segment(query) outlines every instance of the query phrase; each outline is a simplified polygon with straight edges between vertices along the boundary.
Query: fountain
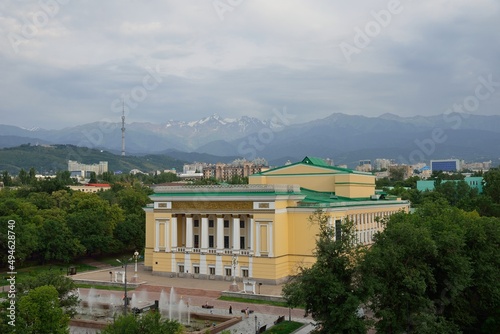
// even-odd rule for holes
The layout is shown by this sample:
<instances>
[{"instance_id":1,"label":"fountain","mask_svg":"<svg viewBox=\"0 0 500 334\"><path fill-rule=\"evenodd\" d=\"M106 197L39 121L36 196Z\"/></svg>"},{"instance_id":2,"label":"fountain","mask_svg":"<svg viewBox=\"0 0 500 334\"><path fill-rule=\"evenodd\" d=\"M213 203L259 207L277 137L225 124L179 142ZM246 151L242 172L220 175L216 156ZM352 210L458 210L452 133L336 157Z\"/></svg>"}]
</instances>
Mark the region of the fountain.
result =
<instances>
[{"instance_id":1,"label":"fountain","mask_svg":"<svg viewBox=\"0 0 500 334\"><path fill-rule=\"evenodd\" d=\"M93 313L95 305L99 296L96 294L96 290L92 287L91 287L88 293L87 298L87 306L89 309L90 313Z\"/></svg>"},{"instance_id":2,"label":"fountain","mask_svg":"<svg viewBox=\"0 0 500 334\"><path fill-rule=\"evenodd\" d=\"M137 308L138 306L138 302L136 296L136 295L137 294L133 293L130 301L130 305L131 309Z\"/></svg>"},{"instance_id":3,"label":"fountain","mask_svg":"<svg viewBox=\"0 0 500 334\"><path fill-rule=\"evenodd\" d=\"M223 328L227 328L227 322L235 323L241 320L241 317L228 316L212 314L212 309L208 315L203 311L200 313L193 312L193 307L190 299L182 296L179 299L173 286L168 294L165 290L161 291L158 301L158 310L163 317L180 322L186 327L187 333L202 333L207 328L207 322L211 326L225 326ZM117 315L123 313L123 301L120 297L123 292L104 291L91 288L87 291L81 291L79 289L74 293L80 296L80 305L77 310L77 315L71 322L73 326L88 328L104 328L106 324L113 321ZM153 296L145 290L135 292L131 292L131 298L129 304L130 310L135 312L138 317L143 312L147 312L155 303ZM216 327L210 329L216 331ZM194 307L194 310L198 309L199 307Z\"/></svg>"},{"instance_id":4,"label":"fountain","mask_svg":"<svg viewBox=\"0 0 500 334\"><path fill-rule=\"evenodd\" d=\"M140 290L138 294L138 301L139 305L145 305L149 302L149 298L147 290Z\"/></svg>"}]
</instances>

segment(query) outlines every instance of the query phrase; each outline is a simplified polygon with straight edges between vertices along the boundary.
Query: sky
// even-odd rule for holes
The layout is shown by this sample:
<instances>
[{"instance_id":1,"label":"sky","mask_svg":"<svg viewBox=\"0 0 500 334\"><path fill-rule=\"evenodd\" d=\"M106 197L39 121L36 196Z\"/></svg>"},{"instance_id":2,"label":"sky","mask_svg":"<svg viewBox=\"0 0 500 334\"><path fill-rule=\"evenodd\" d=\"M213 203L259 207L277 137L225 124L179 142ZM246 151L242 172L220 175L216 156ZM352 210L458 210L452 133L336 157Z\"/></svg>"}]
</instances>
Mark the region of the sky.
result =
<instances>
[{"instance_id":1,"label":"sky","mask_svg":"<svg viewBox=\"0 0 500 334\"><path fill-rule=\"evenodd\" d=\"M138 122L165 123L170 120L193 121L215 114L225 118L253 117L269 120L276 110L286 110L296 124L342 113L374 117L387 113L405 117L436 115L448 112L455 105L466 105L466 111L483 115L500 114L500 2L496 0L383 0L336 1L326 0L201 0L194 1L140 0L73 1L66 0L3 0L0 5L0 123L28 128L58 129L87 123L105 121L119 122L124 109L127 123Z\"/></svg>"}]
</instances>

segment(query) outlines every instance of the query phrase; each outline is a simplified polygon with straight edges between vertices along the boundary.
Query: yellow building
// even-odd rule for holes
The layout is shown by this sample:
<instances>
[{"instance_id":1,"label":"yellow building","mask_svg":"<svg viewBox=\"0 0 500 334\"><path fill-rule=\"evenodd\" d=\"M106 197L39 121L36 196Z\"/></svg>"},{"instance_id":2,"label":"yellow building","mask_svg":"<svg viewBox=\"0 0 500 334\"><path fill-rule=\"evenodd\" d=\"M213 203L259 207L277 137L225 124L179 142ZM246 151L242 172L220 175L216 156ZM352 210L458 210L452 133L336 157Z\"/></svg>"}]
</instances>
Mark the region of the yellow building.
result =
<instances>
[{"instance_id":1,"label":"yellow building","mask_svg":"<svg viewBox=\"0 0 500 334\"><path fill-rule=\"evenodd\" d=\"M231 280L233 275L239 280L249 279L268 284L282 283L289 276L295 274L298 265L309 265L315 261L313 254L318 227L308 223L308 217L318 209L322 209L337 227L344 219L355 221L359 243L370 244L374 233L383 228L376 218L383 218L401 210L409 211L409 202L396 199L388 199L375 193L375 177L371 174L330 166L321 159L306 157L300 162L273 169L250 176L248 185L188 186L168 186L155 188L155 193L149 197L155 202L146 208L146 233L145 266L160 275L209 279L222 279Z\"/></svg>"}]
</instances>

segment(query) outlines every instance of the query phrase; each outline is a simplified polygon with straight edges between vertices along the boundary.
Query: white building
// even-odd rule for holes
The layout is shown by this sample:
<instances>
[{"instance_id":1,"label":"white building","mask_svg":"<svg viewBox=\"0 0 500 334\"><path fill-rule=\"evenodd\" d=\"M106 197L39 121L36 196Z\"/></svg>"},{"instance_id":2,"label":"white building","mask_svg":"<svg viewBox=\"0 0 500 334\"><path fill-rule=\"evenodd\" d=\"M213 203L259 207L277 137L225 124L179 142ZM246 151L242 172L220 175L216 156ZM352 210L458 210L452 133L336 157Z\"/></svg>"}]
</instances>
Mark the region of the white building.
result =
<instances>
[{"instance_id":1,"label":"white building","mask_svg":"<svg viewBox=\"0 0 500 334\"><path fill-rule=\"evenodd\" d=\"M97 175L101 175L105 172L108 172L108 161L101 161L97 164L86 164L80 163L76 161L68 160L68 171L70 171L72 175L78 174L82 178L88 178L91 172L93 172Z\"/></svg>"}]
</instances>

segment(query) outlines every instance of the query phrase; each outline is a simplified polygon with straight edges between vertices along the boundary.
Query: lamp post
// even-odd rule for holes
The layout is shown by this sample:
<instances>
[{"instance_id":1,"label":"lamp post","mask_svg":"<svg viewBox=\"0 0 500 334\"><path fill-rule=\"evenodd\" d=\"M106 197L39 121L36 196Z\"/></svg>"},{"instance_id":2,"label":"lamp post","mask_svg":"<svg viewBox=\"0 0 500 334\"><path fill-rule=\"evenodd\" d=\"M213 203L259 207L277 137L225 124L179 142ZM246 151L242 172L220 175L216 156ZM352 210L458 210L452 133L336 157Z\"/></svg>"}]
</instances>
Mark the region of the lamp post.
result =
<instances>
[{"instance_id":1,"label":"lamp post","mask_svg":"<svg viewBox=\"0 0 500 334\"><path fill-rule=\"evenodd\" d=\"M258 332L257 320L257 316L255 314L255 333L257 334Z\"/></svg>"},{"instance_id":2,"label":"lamp post","mask_svg":"<svg viewBox=\"0 0 500 334\"><path fill-rule=\"evenodd\" d=\"M137 263L139 256L139 252L137 251L135 251L133 255L133 259L135 260L135 264L134 271L133 281L136 282L138 281L137 264Z\"/></svg>"},{"instance_id":3,"label":"lamp post","mask_svg":"<svg viewBox=\"0 0 500 334\"><path fill-rule=\"evenodd\" d=\"M116 259L124 268L124 315L127 315L128 302L127 287L127 267L128 263L133 259L131 258L127 260L126 259L122 260Z\"/></svg>"}]
</instances>

